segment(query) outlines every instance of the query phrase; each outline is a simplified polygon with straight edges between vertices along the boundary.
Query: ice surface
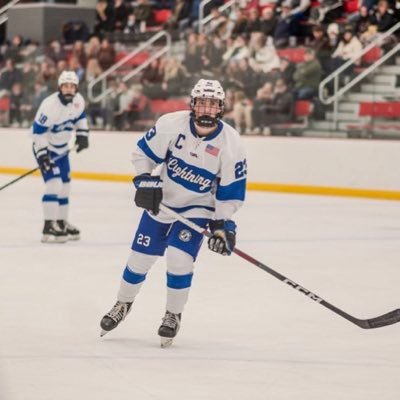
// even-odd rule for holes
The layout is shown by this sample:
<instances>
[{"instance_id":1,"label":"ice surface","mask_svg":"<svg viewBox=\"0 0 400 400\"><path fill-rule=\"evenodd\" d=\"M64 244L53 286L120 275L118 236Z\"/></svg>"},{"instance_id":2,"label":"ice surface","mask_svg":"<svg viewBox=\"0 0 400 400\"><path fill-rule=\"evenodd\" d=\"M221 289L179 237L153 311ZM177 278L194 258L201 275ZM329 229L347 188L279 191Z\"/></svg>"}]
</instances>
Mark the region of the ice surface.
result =
<instances>
[{"instance_id":1,"label":"ice surface","mask_svg":"<svg viewBox=\"0 0 400 400\"><path fill-rule=\"evenodd\" d=\"M29 177L0 192L0 400L200 400L398 400L400 389L400 324L374 330L364 331L237 256L225 257L210 253L204 245L199 256L189 302L183 315L182 328L172 348L162 350L156 333L164 311L165 297L165 266L163 258L154 266L127 320L116 330L100 339L99 321L114 303L121 275L140 213L134 206L130 184L76 181L72 184L70 221L82 230L82 241L57 245L40 243L42 225L41 202L43 184L39 178ZM250 192L244 208L237 214L239 248L347 312L360 318L374 317L400 307L400 203L383 201L271 194ZM0 186L15 177L1 175Z\"/></svg>"}]
</instances>

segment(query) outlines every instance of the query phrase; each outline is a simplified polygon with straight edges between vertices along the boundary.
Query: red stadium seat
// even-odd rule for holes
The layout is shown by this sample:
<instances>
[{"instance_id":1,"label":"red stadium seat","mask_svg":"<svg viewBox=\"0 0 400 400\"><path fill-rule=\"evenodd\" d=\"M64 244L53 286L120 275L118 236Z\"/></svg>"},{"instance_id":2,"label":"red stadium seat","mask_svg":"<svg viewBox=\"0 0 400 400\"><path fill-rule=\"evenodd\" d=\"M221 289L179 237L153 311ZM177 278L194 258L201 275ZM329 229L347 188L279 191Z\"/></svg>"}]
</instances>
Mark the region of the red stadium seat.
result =
<instances>
[{"instance_id":1,"label":"red stadium seat","mask_svg":"<svg viewBox=\"0 0 400 400\"><path fill-rule=\"evenodd\" d=\"M382 57L382 49L378 47L374 47L362 56L362 61L368 64L372 64Z\"/></svg>"},{"instance_id":2,"label":"red stadium seat","mask_svg":"<svg viewBox=\"0 0 400 400\"><path fill-rule=\"evenodd\" d=\"M278 56L281 58L286 58L290 61L294 63L299 63L304 61L305 48L303 47L299 47L297 48L291 48L281 49L277 50Z\"/></svg>"},{"instance_id":3,"label":"red stadium seat","mask_svg":"<svg viewBox=\"0 0 400 400\"><path fill-rule=\"evenodd\" d=\"M155 10L153 13L153 20L156 25L161 25L166 22L167 22L170 17L172 13L171 10L167 9L162 9L158 10Z\"/></svg>"},{"instance_id":4,"label":"red stadium seat","mask_svg":"<svg viewBox=\"0 0 400 400\"><path fill-rule=\"evenodd\" d=\"M144 51L140 52L128 60L125 65L133 66L137 66L141 64L146 61L149 57L149 53ZM124 58L128 53L124 52L118 52L116 56L116 62L118 62Z\"/></svg>"}]
</instances>

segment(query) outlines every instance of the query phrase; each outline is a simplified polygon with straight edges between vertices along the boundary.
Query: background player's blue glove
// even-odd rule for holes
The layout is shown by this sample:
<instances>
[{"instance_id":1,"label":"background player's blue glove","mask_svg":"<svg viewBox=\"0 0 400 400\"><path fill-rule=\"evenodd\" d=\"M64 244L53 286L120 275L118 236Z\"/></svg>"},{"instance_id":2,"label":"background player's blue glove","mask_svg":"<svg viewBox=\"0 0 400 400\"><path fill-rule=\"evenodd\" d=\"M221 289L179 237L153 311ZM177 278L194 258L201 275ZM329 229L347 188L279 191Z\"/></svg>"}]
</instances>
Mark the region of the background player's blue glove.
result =
<instances>
[{"instance_id":1,"label":"background player's blue glove","mask_svg":"<svg viewBox=\"0 0 400 400\"><path fill-rule=\"evenodd\" d=\"M43 173L51 171L54 166L54 162L52 161L48 152L46 150L46 152L37 157L38 164Z\"/></svg>"},{"instance_id":2,"label":"background player's blue glove","mask_svg":"<svg viewBox=\"0 0 400 400\"><path fill-rule=\"evenodd\" d=\"M139 207L144 208L149 211L150 211L155 215L159 214L159 207L163 197L162 186L162 181L159 176L152 176L146 173L137 176L132 180L136 188L135 200L135 204Z\"/></svg>"},{"instance_id":3,"label":"background player's blue glove","mask_svg":"<svg viewBox=\"0 0 400 400\"><path fill-rule=\"evenodd\" d=\"M230 255L233 250L235 246L236 240L236 225L234 221L230 220L210 220L209 226L212 236L208 240L208 245L209 249L220 254L225 255Z\"/></svg>"},{"instance_id":4,"label":"background player's blue glove","mask_svg":"<svg viewBox=\"0 0 400 400\"><path fill-rule=\"evenodd\" d=\"M83 150L88 148L89 146L88 136L84 135L76 135L75 145L76 147L76 152L78 153Z\"/></svg>"}]
</instances>

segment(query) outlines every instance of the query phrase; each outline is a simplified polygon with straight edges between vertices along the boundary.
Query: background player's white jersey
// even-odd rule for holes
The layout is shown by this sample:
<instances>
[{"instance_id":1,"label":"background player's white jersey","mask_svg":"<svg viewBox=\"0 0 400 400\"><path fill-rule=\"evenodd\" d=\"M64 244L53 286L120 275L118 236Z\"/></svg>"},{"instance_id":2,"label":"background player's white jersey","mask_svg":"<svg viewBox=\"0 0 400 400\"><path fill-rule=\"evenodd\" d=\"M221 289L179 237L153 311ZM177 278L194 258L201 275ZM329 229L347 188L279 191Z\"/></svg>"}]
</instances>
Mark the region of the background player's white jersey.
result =
<instances>
[{"instance_id":1,"label":"background player's white jersey","mask_svg":"<svg viewBox=\"0 0 400 400\"><path fill-rule=\"evenodd\" d=\"M88 124L85 112L85 102L81 94L77 93L74 97L72 102L64 106L59 97L59 92L55 92L43 100L37 112L32 128L34 148L37 154L41 149L46 148L52 151L61 154L65 152L74 130L81 135L88 135Z\"/></svg>"},{"instance_id":2,"label":"background player's white jersey","mask_svg":"<svg viewBox=\"0 0 400 400\"><path fill-rule=\"evenodd\" d=\"M133 157L133 162L138 174L152 171L157 164L163 164L161 175L163 182L163 203L179 212L184 212L186 216L220 219L230 219L233 214L243 203L245 196L246 174L246 163L245 154L238 132L226 123L219 121L215 132L207 136L201 137L197 135L192 118L189 111L180 111L163 115L150 130L139 140L137 149Z\"/></svg>"}]
</instances>

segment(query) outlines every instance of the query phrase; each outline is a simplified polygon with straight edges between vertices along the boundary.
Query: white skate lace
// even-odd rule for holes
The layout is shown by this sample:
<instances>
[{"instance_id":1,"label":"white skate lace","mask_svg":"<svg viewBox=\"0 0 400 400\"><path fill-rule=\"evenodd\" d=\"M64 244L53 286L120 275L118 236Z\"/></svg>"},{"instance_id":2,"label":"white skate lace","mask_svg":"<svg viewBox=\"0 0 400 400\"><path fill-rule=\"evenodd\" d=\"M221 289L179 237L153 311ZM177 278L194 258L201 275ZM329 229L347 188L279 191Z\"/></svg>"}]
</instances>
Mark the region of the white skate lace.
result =
<instances>
[{"instance_id":1,"label":"white skate lace","mask_svg":"<svg viewBox=\"0 0 400 400\"><path fill-rule=\"evenodd\" d=\"M127 304L121 303L118 302L113 308L107 315L109 317L113 319L114 321L118 322L122 320L123 320L127 313L129 308Z\"/></svg>"},{"instance_id":2,"label":"white skate lace","mask_svg":"<svg viewBox=\"0 0 400 400\"><path fill-rule=\"evenodd\" d=\"M173 329L177 326L179 322L178 320L178 316L174 314L170 313L167 313L167 314L163 319L162 325L170 328Z\"/></svg>"}]
</instances>

